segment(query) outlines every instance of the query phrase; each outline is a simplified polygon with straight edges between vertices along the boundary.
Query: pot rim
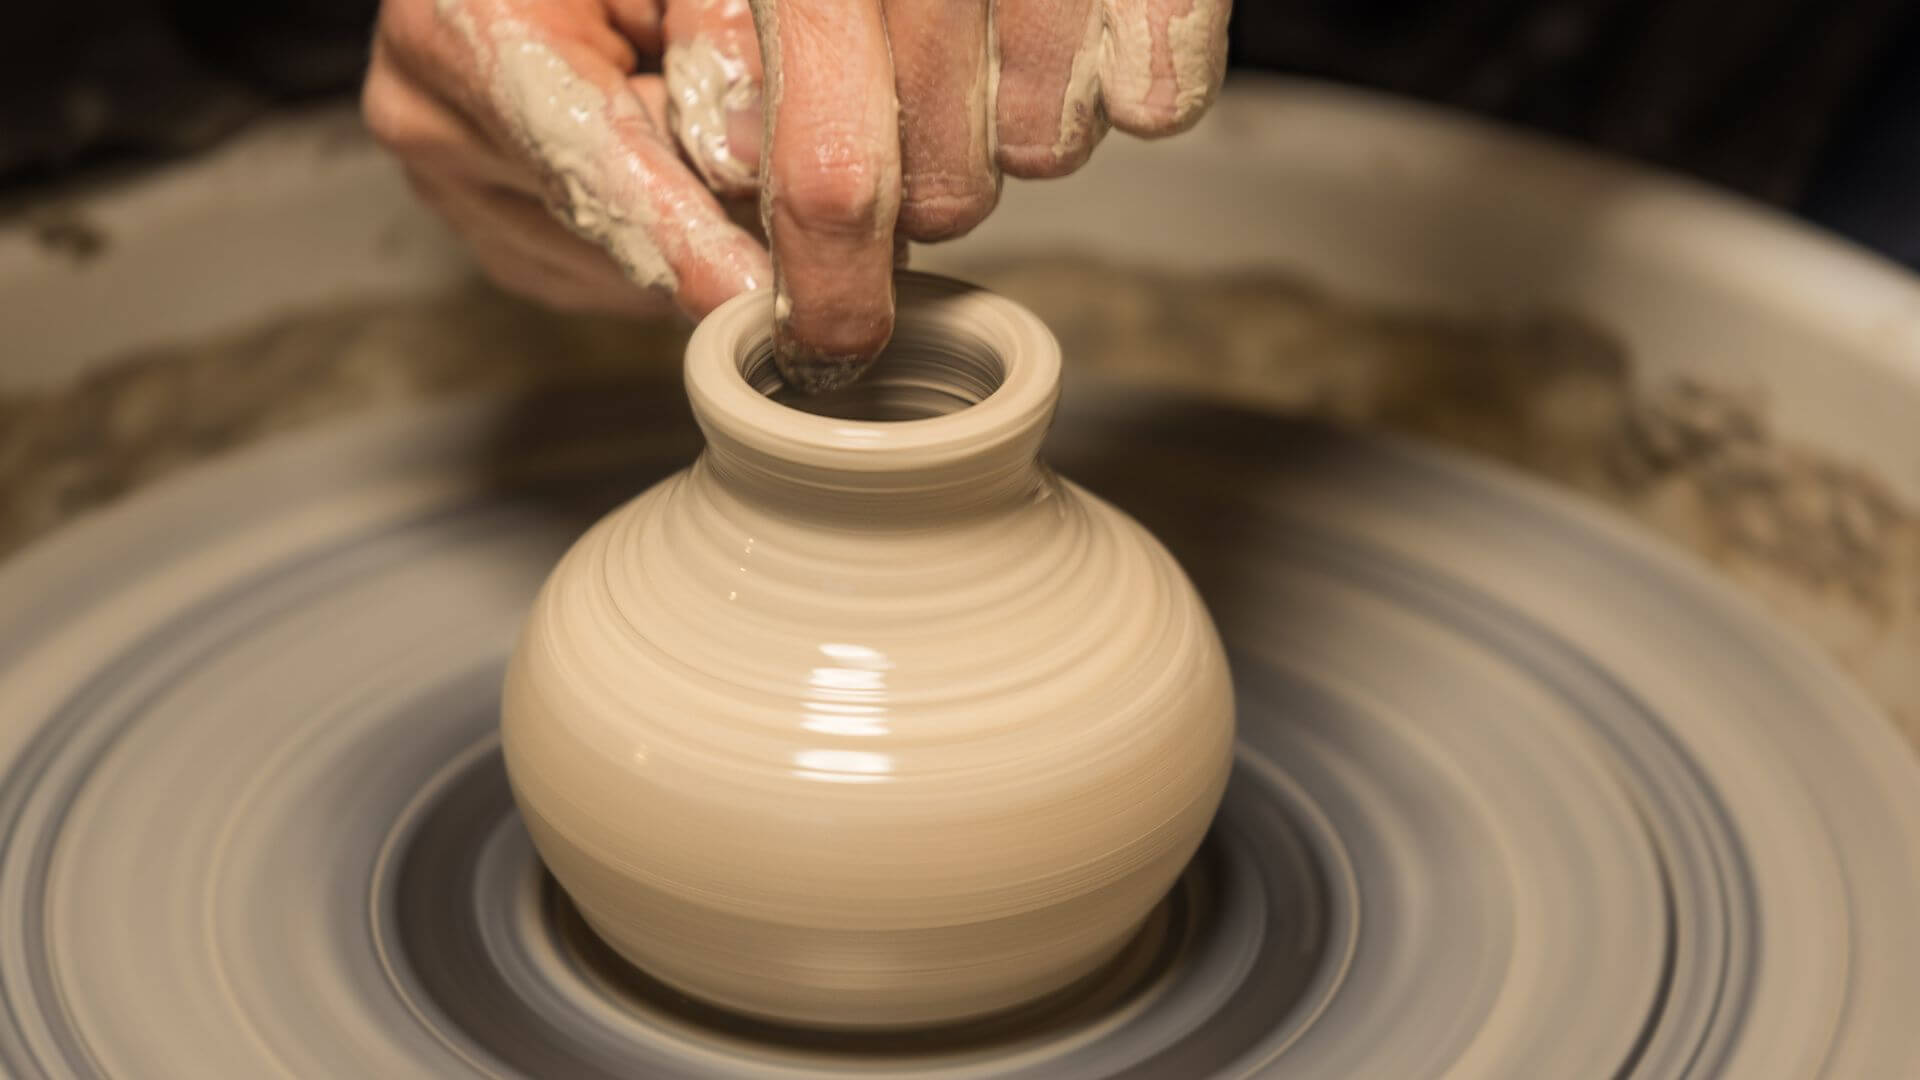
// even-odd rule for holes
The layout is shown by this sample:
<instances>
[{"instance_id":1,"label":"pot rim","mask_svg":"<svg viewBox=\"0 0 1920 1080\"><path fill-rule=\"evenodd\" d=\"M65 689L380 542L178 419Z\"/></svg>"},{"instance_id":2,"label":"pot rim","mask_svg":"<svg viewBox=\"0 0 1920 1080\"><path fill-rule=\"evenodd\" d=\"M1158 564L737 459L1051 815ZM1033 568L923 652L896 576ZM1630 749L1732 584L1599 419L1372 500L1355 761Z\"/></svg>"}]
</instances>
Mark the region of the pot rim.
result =
<instances>
[{"instance_id":1,"label":"pot rim","mask_svg":"<svg viewBox=\"0 0 1920 1080\"><path fill-rule=\"evenodd\" d=\"M685 384L694 413L708 440L732 451L792 464L861 472L893 472L942 468L989 455L1008 445L1035 442L1051 419L1060 392L1061 356L1058 340L1038 317L1022 305L965 281L903 270L896 274L896 324L893 340L951 341L986 349L997 360L1001 375L998 385L976 403L939 416L901 420L850 419L806 412L772 399L747 380L746 368L772 344L774 295L770 288L739 295L720 305L695 329L686 349Z\"/></svg>"}]
</instances>

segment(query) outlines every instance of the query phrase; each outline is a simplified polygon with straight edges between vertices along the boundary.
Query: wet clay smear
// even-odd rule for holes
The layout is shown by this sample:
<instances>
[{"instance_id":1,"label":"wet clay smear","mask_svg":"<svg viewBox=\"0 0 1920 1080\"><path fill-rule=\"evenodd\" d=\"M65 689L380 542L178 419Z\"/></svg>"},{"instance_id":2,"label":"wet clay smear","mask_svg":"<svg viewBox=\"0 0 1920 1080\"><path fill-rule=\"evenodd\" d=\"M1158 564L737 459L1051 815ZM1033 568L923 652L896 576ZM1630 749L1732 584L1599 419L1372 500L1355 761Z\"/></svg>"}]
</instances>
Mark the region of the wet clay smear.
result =
<instances>
[{"instance_id":1,"label":"wet clay smear","mask_svg":"<svg viewBox=\"0 0 1920 1080\"><path fill-rule=\"evenodd\" d=\"M1920 741L1920 539L1920 517L1867 471L1786 444L1770 433L1765 399L1692 384L1638 387L1631 358L1607 332L1570 313L1540 312L1471 320L1354 304L1293 277L1268 272L1202 277L1164 275L1079 261L1025 260L988 268L974 278L1036 309L1063 341L1071 378L1096 373L1399 433L1493 457L1600 499L1709 560L1778 615L1815 639ZM359 410L467 392L516 392L559 383L657 381L676 373L686 332L680 324L634 324L554 315L478 288L455 297L312 313L221 341L135 356L55 395L0 397L0 556L77 513L188 463L276 432Z\"/></svg>"}]
</instances>

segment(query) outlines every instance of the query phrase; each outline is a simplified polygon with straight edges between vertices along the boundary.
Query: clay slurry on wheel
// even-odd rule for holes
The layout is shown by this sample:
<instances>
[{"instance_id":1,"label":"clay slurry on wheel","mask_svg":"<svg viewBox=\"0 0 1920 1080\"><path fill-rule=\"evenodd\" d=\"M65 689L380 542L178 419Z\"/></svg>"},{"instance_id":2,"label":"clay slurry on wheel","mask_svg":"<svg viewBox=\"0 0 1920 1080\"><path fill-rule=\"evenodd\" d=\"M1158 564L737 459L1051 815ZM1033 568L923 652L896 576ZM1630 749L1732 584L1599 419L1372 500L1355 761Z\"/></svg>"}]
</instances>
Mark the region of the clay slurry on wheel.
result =
<instances>
[{"instance_id":1,"label":"clay slurry on wheel","mask_svg":"<svg viewBox=\"0 0 1920 1080\"><path fill-rule=\"evenodd\" d=\"M611 503L686 462L695 436L673 410L587 422L573 406L476 406L359 423L259 448L152 489L0 567L0 1072L22 1076L489 1075L840 1076L857 1067L890 1075L1076 1077L1395 1075L1857 1077L1913 1073L1920 1039L1907 1017L1920 994L1913 845L1920 842L1920 769L1880 716L1827 667L1689 564L1603 515L1499 471L1421 450L1264 418L1083 387L1068 398L1048 452L1058 466L1155 529L1197 580L1233 653L1242 737L1226 804L1201 856L1117 966L1055 1001L969 1029L862 1041L746 1024L678 999L598 949L541 872L507 798L494 739L499 671L533 590L572 537Z\"/></svg>"}]
</instances>

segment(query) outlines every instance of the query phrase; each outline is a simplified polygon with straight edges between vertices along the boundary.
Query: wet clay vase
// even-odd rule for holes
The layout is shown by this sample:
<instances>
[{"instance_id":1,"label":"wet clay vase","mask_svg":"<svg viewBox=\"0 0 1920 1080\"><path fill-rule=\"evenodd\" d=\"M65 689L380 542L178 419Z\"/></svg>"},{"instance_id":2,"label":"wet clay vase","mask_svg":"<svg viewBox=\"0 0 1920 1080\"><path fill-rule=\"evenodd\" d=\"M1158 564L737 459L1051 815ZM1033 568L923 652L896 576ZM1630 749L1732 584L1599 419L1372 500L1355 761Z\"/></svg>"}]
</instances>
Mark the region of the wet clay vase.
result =
<instances>
[{"instance_id":1,"label":"wet clay vase","mask_svg":"<svg viewBox=\"0 0 1920 1080\"><path fill-rule=\"evenodd\" d=\"M849 1028L939 1024L1000 1011L1066 986L1113 958L1175 881L1214 816L1230 769L1234 708L1222 646L1197 594L1168 552L1131 518L1051 472L1035 458L1058 399L1059 345L1034 315L1009 300L942 278L901 274L894 342L866 379L848 391L784 403L770 353L771 297L763 292L730 300L696 328L687 351L686 386L708 447L694 463L597 522L559 562L532 609L505 682L502 738L513 791L538 851L590 926L629 961L673 987L726 1008L792 1024Z\"/></svg>"}]
</instances>

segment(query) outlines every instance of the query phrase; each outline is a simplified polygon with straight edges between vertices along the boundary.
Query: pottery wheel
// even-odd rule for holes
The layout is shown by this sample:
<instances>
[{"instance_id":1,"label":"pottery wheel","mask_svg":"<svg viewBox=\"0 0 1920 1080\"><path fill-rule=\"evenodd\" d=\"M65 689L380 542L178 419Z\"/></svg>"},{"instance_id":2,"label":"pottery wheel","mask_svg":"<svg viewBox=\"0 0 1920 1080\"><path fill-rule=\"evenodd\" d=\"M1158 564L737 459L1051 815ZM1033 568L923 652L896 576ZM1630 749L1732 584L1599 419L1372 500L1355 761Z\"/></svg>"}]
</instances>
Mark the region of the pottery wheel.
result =
<instances>
[{"instance_id":1,"label":"pottery wheel","mask_svg":"<svg viewBox=\"0 0 1920 1080\"><path fill-rule=\"evenodd\" d=\"M676 996L599 948L540 868L513 810L494 738L500 672L531 594L568 542L596 515L691 458L698 441L684 416L635 392L558 405L477 405L374 419L268 445L141 494L40 544L0 572L0 1068L9 1075L698 1077L720 1075L1885 1077L1914 1074L1920 1057L1920 767L1881 716L1835 672L1696 567L1608 516L1504 472L1405 445L1085 386L1071 391L1048 455L1059 469L1136 514L1177 552L1212 605L1232 654L1242 743L1224 810L1201 854L1143 934L1111 969L1049 1002L961 1029L883 1037L831 1036L740 1021Z\"/></svg>"}]
</instances>

